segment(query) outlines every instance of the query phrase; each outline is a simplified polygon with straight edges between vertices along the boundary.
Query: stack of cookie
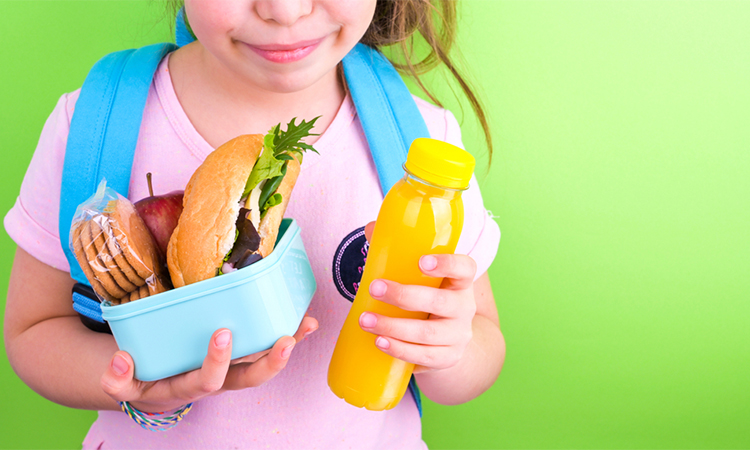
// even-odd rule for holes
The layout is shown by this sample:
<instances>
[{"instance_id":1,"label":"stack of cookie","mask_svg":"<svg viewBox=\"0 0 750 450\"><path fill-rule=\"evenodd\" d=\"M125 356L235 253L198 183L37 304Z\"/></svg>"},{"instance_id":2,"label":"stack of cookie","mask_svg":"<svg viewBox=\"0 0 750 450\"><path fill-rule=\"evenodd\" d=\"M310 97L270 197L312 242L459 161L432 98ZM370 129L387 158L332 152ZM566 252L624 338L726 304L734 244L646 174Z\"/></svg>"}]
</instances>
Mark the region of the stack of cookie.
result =
<instances>
[{"instance_id":1,"label":"stack of cookie","mask_svg":"<svg viewBox=\"0 0 750 450\"><path fill-rule=\"evenodd\" d=\"M77 259L92 287L99 297L115 305L129 302L171 289L171 284L164 265L163 258L150 232L128 199L120 198L108 202L103 211L90 211L72 226L73 248Z\"/></svg>"}]
</instances>

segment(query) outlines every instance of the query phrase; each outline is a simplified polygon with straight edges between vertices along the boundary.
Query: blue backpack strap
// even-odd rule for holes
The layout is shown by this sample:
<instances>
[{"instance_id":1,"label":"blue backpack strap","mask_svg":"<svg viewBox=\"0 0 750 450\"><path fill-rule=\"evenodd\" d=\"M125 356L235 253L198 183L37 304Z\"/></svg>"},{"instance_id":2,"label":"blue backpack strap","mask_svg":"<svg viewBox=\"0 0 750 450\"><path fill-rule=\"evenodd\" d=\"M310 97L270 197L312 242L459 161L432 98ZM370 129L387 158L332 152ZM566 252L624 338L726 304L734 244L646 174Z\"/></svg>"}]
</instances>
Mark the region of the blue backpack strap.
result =
<instances>
[{"instance_id":1,"label":"blue backpack strap","mask_svg":"<svg viewBox=\"0 0 750 450\"><path fill-rule=\"evenodd\" d=\"M349 90L367 139L384 195L404 175L402 166L405 162L409 147L414 139L430 136L426 125L410 93L402 79L389 60L379 51L363 44L358 43L343 60L344 73Z\"/></svg>"},{"instance_id":2,"label":"blue backpack strap","mask_svg":"<svg viewBox=\"0 0 750 450\"><path fill-rule=\"evenodd\" d=\"M106 177L108 185L125 197L128 193L132 163L147 95L157 66L166 53L176 48L172 43L150 45L137 50L125 50L107 55L95 64L87 76L77 101L69 132L63 169L59 217L59 230L62 247L70 265L71 277L80 283L88 285L88 281L68 245L71 223L77 207L94 193L100 180ZM85 301L86 297L78 293L74 297L74 308L83 315L98 322L103 322L100 309ZM110 121L118 126L108 127Z\"/></svg>"}]
</instances>

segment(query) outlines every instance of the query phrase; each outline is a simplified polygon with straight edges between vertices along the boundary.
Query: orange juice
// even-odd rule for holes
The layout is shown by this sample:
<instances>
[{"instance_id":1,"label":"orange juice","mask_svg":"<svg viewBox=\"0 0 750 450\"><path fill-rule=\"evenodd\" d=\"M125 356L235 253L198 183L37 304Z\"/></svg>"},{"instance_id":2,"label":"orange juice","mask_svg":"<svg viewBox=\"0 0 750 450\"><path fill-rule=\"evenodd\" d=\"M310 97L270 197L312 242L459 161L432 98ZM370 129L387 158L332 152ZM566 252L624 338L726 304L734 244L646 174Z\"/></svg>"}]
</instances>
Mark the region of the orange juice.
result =
<instances>
[{"instance_id":1,"label":"orange juice","mask_svg":"<svg viewBox=\"0 0 750 450\"><path fill-rule=\"evenodd\" d=\"M359 324L359 316L366 311L391 317L427 319L428 313L408 311L374 299L369 294L369 284L376 279L388 279L404 284L438 287L443 279L426 276L419 270L419 259L425 254L446 254L454 252L463 226L463 205L460 192L467 187L474 168L474 158L464 150L446 143L429 139L416 139L412 145L405 165L406 175L392 187L383 201L371 239L363 276L354 301L338 339L329 368L328 383L334 393L352 405L373 410L390 409L397 405L407 389L414 365L389 356L375 346L376 335L363 331Z\"/></svg>"}]
</instances>

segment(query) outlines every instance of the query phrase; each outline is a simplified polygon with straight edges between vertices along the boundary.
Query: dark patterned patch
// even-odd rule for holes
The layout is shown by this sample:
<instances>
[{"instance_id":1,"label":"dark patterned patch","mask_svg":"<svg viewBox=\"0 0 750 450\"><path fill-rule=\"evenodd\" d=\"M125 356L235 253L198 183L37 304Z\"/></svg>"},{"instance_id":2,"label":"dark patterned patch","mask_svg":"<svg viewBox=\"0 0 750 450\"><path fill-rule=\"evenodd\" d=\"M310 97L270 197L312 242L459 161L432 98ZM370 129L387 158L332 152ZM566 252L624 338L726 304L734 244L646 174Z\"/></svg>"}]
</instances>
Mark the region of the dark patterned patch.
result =
<instances>
[{"instance_id":1,"label":"dark patterned patch","mask_svg":"<svg viewBox=\"0 0 750 450\"><path fill-rule=\"evenodd\" d=\"M350 301L353 301L357 292L364 268L369 248L369 244L365 237L364 227L360 227L349 234L342 240L335 253L332 266L332 273L334 284L341 295Z\"/></svg>"}]
</instances>

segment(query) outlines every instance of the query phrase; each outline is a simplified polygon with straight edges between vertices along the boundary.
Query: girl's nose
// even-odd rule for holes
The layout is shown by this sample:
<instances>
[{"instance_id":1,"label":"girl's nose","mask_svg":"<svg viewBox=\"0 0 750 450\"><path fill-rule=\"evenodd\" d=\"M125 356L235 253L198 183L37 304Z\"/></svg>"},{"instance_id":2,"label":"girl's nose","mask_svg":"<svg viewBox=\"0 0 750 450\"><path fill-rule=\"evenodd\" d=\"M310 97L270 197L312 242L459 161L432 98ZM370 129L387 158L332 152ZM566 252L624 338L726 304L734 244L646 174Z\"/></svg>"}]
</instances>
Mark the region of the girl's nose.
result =
<instances>
[{"instance_id":1,"label":"girl's nose","mask_svg":"<svg viewBox=\"0 0 750 450\"><path fill-rule=\"evenodd\" d=\"M266 21L273 21L283 26L291 26L302 17L309 15L312 11L313 7L313 0L259 0L256 4L256 10L260 18Z\"/></svg>"}]
</instances>

